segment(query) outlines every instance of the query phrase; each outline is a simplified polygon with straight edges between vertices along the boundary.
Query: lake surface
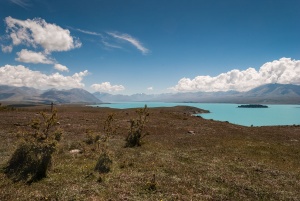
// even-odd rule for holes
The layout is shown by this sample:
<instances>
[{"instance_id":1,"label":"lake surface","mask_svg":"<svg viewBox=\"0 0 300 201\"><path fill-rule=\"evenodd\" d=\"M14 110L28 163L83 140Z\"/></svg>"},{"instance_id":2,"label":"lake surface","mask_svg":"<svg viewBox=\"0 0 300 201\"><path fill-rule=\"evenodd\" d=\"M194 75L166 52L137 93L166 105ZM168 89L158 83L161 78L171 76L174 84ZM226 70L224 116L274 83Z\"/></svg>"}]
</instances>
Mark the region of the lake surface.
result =
<instances>
[{"instance_id":1,"label":"lake surface","mask_svg":"<svg viewBox=\"0 0 300 201\"><path fill-rule=\"evenodd\" d=\"M241 104L233 104L211 103L175 103L153 102L127 102L123 103L116 103L95 105L93 106L104 107L117 108L121 109L132 108L140 108L145 106L145 103L149 107L169 107L178 105L182 105L191 106L211 111L210 113L204 114L200 114L203 118L208 119L212 119L220 121L227 121L231 123L240 125L249 126L253 125L254 126L289 125L300 125L300 105L269 105L268 104L269 108L240 108L236 107Z\"/></svg>"}]
</instances>

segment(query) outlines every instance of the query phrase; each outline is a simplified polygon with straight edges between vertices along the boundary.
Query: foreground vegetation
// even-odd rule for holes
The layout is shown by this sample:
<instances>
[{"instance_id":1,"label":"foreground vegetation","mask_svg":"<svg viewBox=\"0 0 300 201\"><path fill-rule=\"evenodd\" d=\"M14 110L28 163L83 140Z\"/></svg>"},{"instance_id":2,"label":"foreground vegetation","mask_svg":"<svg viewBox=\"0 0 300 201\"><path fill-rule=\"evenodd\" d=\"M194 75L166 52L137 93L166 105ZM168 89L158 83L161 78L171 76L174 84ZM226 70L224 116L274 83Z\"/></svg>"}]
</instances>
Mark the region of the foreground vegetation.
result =
<instances>
[{"instance_id":1,"label":"foreground vegetation","mask_svg":"<svg viewBox=\"0 0 300 201\"><path fill-rule=\"evenodd\" d=\"M93 108L77 106L59 106L58 111L58 123L63 132L62 139L55 146L56 151L52 155L52 164L47 173L47 177L39 181L29 184L25 182L14 182L2 170L0 174L0 200L171 200L300 200L300 126L259 127L246 127L234 125L228 123L202 119L191 115L196 112L196 108L186 107L164 108L149 109L147 115L147 123L143 125L142 131L149 134L139 142L139 146L130 147L126 142L130 132L135 133L139 130L132 126L137 114L134 109L122 110L103 108ZM40 112L48 113L50 109L43 107L32 107L16 110L0 110L0 167L4 168L19 145L20 135ZM99 157L104 150L111 161L108 172L95 171L95 167L99 161ZM105 137L108 131L110 135L108 141ZM112 113L113 120L109 120Z\"/></svg>"}]
</instances>

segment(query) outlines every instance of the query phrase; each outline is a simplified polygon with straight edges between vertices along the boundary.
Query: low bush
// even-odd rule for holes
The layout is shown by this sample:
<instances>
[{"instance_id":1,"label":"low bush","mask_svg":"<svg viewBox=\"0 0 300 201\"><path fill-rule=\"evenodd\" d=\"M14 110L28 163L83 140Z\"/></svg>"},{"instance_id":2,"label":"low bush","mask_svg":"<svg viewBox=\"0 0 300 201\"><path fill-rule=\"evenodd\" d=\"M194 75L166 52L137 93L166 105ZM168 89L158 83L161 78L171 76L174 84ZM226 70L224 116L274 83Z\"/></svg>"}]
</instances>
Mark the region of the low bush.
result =
<instances>
[{"instance_id":1,"label":"low bush","mask_svg":"<svg viewBox=\"0 0 300 201\"><path fill-rule=\"evenodd\" d=\"M14 181L24 181L27 183L31 183L39 180L46 177L47 171L51 164L52 155L56 148L57 143L61 140L62 131L57 128L57 113L55 110L51 115L47 115L44 113L39 114L38 118L34 119L30 125L30 129L22 133L21 140L18 146L10 159L7 164L4 168L4 173L10 178Z\"/></svg>"},{"instance_id":2,"label":"low bush","mask_svg":"<svg viewBox=\"0 0 300 201\"><path fill-rule=\"evenodd\" d=\"M84 141L87 145L93 145L97 143L98 143L98 142L100 139L100 135L98 134L96 134L90 130L88 130L87 129L86 134Z\"/></svg>"},{"instance_id":3,"label":"low bush","mask_svg":"<svg viewBox=\"0 0 300 201\"><path fill-rule=\"evenodd\" d=\"M108 173L110 171L110 167L112 163L112 161L109 156L106 152L102 152L99 157L97 161L97 163L94 169L96 171L99 173Z\"/></svg>"},{"instance_id":4,"label":"low bush","mask_svg":"<svg viewBox=\"0 0 300 201\"><path fill-rule=\"evenodd\" d=\"M113 137L117 132L118 127L115 124L114 114L110 114L106 117L108 118L105 120L103 129L104 133L104 137L102 141L105 143L107 143L109 139Z\"/></svg>"},{"instance_id":5,"label":"low bush","mask_svg":"<svg viewBox=\"0 0 300 201\"><path fill-rule=\"evenodd\" d=\"M138 118L136 119L131 119L130 122L130 127L129 132L126 138L126 142L125 147L130 147L141 146L141 139L150 133L144 132L144 129L147 122L147 119L149 115L148 109L146 104L145 107L140 109L136 110L137 115L138 113Z\"/></svg>"},{"instance_id":6,"label":"low bush","mask_svg":"<svg viewBox=\"0 0 300 201\"><path fill-rule=\"evenodd\" d=\"M100 155L97 161L97 163L94 169L96 171L99 173L107 173L110 171L110 167L112 163L112 161L110 158L108 150L108 142L111 137L116 134L117 130L117 126L115 125L114 116L113 114L109 114L105 120L103 129L104 133L103 136L98 139L99 146L101 146L101 150Z\"/></svg>"}]
</instances>

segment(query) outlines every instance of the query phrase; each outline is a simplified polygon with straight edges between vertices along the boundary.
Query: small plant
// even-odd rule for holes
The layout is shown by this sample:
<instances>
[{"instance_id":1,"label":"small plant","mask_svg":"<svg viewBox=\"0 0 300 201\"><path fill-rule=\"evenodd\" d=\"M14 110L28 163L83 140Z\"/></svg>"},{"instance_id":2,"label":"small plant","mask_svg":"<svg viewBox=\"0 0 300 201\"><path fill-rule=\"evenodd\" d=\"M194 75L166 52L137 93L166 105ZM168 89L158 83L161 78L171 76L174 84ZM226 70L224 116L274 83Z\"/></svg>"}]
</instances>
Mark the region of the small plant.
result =
<instances>
[{"instance_id":1,"label":"small plant","mask_svg":"<svg viewBox=\"0 0 300 201\"><path fill-rule=\"evenodd\" d=\"M138 118L136 119L131 119L130 122L130 129L127 137L126 138L126 142L125 147L130 147L141 146L141 139L150 133L145 133L144 130L145 126L147 122L147 119L149 115L148 109L146 104L145 107L137 110L136 113L138 114Z\"/></svg>"},{"instance_id":2,"label":"small plant","mask_svg":"<svg viewBox=\"0 0 300 201\"><path fill-rule=\"evenodd\" d=\"M110 171L110 167L112 163L112 161L109 156L106 152L102 152L99 157L96 165L94 169L96 171L100 173L108 173Z\"/></svg>"},{"instance_id":3,"label":"small plant","mask_svg":"<svg viewBox=\"0 0 300 201\"><path fill-rule=\"evenodd\" d=\"M87 130L86 133L86 138L84 140L85 143L89 145L91 145L97 143L100 138L100 135L96 134L94 134L91 130Z\"/></svg>"},{"instance_id":4,"label":"small plant","mask_svg":"<svg viewBox=\"0 0 300 201\"><path fill-rule=\"evenodd\" d=\"M145 187L145 190L150 191L156 191L157 189L157 184L155 174L153 174L151 179L149 183L148 181Z\"/></svg>"},{"instance_id":5,"label":"small plant","mask_svg":"<svg viewBox=\"0 0 300 201\"><path fill-rule=\"evenodd\" d=\"M104 123L104 128L103 128L105 135L105 137L104 142L108 141L112 136L116 134L117 128L114 124L114 114L109 114L107 118Z\"/></svg>"},{"instance_id":6,"label":"small plant","mask_svg":"<svg viewBox=\"0 0 300 201\"><path fill-rule=\"evenodd\" d=\"M96 165L94 169L96 171L100 173L107 173L110 171L110 167L112 163L112 161L109 156L108 151L108 142L111 137L116 134L117 128L114 124L114 115L110 113L104 123L103 132L104 130L104 135L98 139L99 146L101 146L101 153L99 157Z\"/></svg>"},{"instance_id":7,"label":"small plant","mask_svg":"<svg viewBox=\"0 0 300 201\"><path fill-rule=\"evenodd\" d=\"M7 166L4 169L4 173L10 178L14 181L24 181L27 183L31 183L39 180L46 177L47 170L51 165L51 160L53 152L56 150L56 144L61 140L62 131L57 128L57 112L55 111L50 115L43 113L39 113L38 118L32 120L29 129L23 133L21 141L19 145L8 162Z\"/></svg>"}]
</instances>

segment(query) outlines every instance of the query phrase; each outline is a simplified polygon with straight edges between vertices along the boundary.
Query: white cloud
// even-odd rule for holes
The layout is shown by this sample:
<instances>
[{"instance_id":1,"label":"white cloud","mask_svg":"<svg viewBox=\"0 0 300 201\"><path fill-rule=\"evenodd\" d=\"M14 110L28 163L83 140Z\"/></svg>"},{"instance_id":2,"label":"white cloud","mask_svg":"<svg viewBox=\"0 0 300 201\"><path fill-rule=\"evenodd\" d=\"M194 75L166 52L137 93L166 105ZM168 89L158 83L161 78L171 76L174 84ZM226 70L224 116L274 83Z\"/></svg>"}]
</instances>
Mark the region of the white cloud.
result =
<instances>
[{"instance_id":1,"label":"white cloud","mask_svg":"<svg viewBox=\"0 0 300 201\"><path fill-rule=\"evenodd\" d=\"M54 65L54 67L56 70L69 72L69 69L65 66L57 63L57 64Z\"/></svg>"},{"instance_id":2,"label":"white cloud","mask_svg":"<svg viewBox=\"0 0 300 201\"><path fill-rule=\"evenodd\" d=\"M153 87L149 87L146 89L150 91L154 90Z\"/></svg>"},{"instance_id":3,"label":"white cloud","mask_svg":"<svg viewBox=\"0 0 300 201\"><path fill-rule=\"evenodd\" d=\"M105 47L110 48L118 49L122 49L122 47L117 45L112 44L108 42L103 39L102 38L102 43L103 43Z\"/></svg>"},{"instance_id":4,"label":"white cloud","mask_svg":"<svg viewBox=\"0 0 300 201\"><path fill-rule=\"evenodd\" d=\"M22 62L27 63L31 63L38 64L36 63L48 64L52 64L54 63L53 59L48 59L46 55L40 52L35 52L25 49L24 49L17 53L18 57L16 60Z\"/></svg>"},{"instance_id":5,"label":"white cloud","mask_svg":"<svg viewBox=\"0 0 300 201\"><path fill-rule=\"evenodd\" d=\"M47 23L46 21L40 18L21 20L15 19L11 17L6 17L5 21L7 25L7 31L10 36L12 40L13 45L17 45L24 44L28 46L36 47L40 46L44 49L47 54L54 51L67 51L81 46L80 41L76 40L70 35L70 31L62 28L54 24Z\"/></svg>"},{"instance_id":6,"label":"white cloud","mask_svg":"<svg viewBox=\"0 0 300 201\"><path fill-rule=\"evenodd\" d=\"M106 36L105 35L105 34L95 32L86 30L78 29L70 28L73 29L82 33L95 36L99 36L101 39L102 44L106 47L110 49L112 48L117 49L122 49L122 47L118 45L112 44L110 42L106 41L110 39Z\"/></svg>"},{"instance_id":7,"label":"white cloud","mask_svg":"<svg viewBox=\"0 0 300 201\"><path fill-rule=\"evenodd\" d=\"M13 48L13 46L11 45L6 46L2 45L1 46L2 52L7 53L8 53L12 52Z\"/></svg>"},{"instance_id":8,"label":"white cloud","mask_svg":"<svg viewBox=\"0 0 300 201\"><path fill-rule=\"evenodd\" d=\"M142 43L128 34L121 34L116 32L112 32L100 33L86 30L70 28L82 33L95 36L99 36L101 39L102 44L108 49L124 49L119 44L115 44L117 39L123 42L123 41L128 42L139 50L145 55L149 53L150 51L142 45Z\"/></svg>"},{"instance_id":9,"label":"white cloud","mask_svg":"<svg viewBox=\"0 0 300 201\"><path fill-rule=\"evenodd\" d=\"M100 36L102 37L102 34L100 33L90 31L79 29L74 29L76 30L83 33L91 35Z\"/></svg>"},{"instance_id":10,"label":"white cloud","mask_svg":"<svg viewBox=\"0 0 300 201\"><path fill-rule=\"evenodd\" d=\"M26 9L27 8L31 6L30 2L29 4L27 0L10 0L11 2Z\"/></svg>"},{"instance_id":11,"label":"white cloud","mask_svg":"<svg viewBox=\"0 0 300 201\"><path fill-rule=\"evenodd\" d=\"M126 88L122 85L111 85L110 82L104 82L100 84L95 84L91 85L91 89L92 87L95 91L104 92L110 92L121 91L125 89Z\"/></svg>"},{"instance_id":12,"label":"white cloud","mask_svg":"<svg viewBox=\"0 0 300 201\"><path fill-rule=\"evenodd\" d=\"M85 85L82 83L83 77L87 75L88 71L86 70L82 72L76 73L71 76L64 76L58 73L56 73L49 75L44 74L38 71L33 71L29 69L22 65L14 66L8 65L4 65L6 66L0 67L0 85L24 86L42 89L56 88L60 89L73 88L81 88Z\"/></svg>"},{"instance_id":13,"label":"white cloud","mask_svg":"<svg viewBox=\"0 0 300 201\"><path fill-rule=\"evenodd\" d=\"M179 80L177 85L169 89L176 91L227 91L229 90L246 91L258 86L269 83L294 84L300 84L300 60L293 60L289 58L281 58L281 59L270 62L265 63L258 71L253 68L249 68L245 70L241 71L236 69L219 75L214 77L208 76L198 76L193 79L187 78L183 78Z\"/></svg>"},{"instance_id":14,"label":"white cloud","mask_svg":"<svg viewBox=\"0 0 300 201\"><path fill-rule=\"evenodd\" d=\"M149 53L149 50L142 45L143 44L138 41L138 40L127 34L119 34L111 32L108 32L106 33L114 37L115 38L127 41L128 42L134 46L139 50L145 55Z\"/></svg>"}]
</instances>

